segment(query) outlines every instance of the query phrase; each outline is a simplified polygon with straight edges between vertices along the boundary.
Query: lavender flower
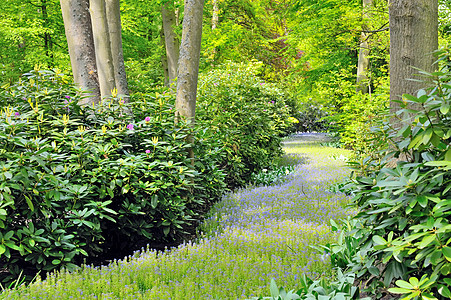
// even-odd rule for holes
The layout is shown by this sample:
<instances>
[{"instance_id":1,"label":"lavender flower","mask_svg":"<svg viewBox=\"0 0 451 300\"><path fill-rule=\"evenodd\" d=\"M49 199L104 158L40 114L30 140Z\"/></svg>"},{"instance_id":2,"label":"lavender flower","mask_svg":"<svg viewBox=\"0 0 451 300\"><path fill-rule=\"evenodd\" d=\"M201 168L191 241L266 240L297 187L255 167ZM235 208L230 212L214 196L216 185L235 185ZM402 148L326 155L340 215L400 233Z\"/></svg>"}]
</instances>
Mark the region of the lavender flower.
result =
<instances>
[{"instance_id":1,"label":"lavender flower","mask_svg":"<svg viewBox=\"0 0 451 300\"><path fill-rule=\"evenodd\" d=\"M127 127L127 129L132 130L134 130L134 125L132 124L128 124Z\"/></svg>"}]
</instances>

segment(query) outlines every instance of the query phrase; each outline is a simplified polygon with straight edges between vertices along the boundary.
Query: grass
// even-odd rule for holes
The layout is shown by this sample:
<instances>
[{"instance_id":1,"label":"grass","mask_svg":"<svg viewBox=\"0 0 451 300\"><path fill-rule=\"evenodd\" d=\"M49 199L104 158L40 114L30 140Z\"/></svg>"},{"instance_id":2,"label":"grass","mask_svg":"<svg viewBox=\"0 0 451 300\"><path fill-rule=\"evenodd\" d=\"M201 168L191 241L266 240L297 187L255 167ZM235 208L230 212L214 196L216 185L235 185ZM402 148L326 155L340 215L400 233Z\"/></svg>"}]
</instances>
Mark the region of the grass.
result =
<instances>
[{"instance_id":1,"label":"grass","mask_svg":"<svg viewBox=\"0 0 451 300\"><path fill-rule=\"evenodd\" d=\"M161 252L150 250L142 250L131 256L102 267L84 266L80 271L70 274L64 271L48 276L44 282L39 280L28 287L20 287L15 291L8 290L0 294L0 299L241 299L268 294L271 277L280 285L295 288L300 275L305 272L310 278L332 275L328 258L308 246L332 242L336 238L330 231L329 220L344 218L349 212L344 208L349 198L328 191L328 187L348 174L348 170L342 166L344 158L348 154L345 150L318 146L320 141L314 136L307 136L301 141L295 138L285 140L286 157L279 164L300 163L282 184L273 186L242 189L227 195L215 206L202 226L203 234L198 241L184 243L178 247Z\"/></svg>"}]
</instances>

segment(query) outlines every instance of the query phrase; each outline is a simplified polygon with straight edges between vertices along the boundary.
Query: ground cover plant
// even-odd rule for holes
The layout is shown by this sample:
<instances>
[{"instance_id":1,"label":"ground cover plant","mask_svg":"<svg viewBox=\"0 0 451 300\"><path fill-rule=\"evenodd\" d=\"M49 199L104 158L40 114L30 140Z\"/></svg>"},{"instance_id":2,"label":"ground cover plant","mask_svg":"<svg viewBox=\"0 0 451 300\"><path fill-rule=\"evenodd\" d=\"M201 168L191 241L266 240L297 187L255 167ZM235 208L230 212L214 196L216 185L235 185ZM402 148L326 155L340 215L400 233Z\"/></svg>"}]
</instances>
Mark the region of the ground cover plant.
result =
<instances>
[{"instance_id":1,"label":"ground cover plant","mask_svg":"<svg viewBox=\"0 0 451 300\"><path fill-rule=\"evenodd\" d=\"M350 212L345 207L350 199L344 195L330 192L327 187L345 177L348 171L337 155L348 155L347 150L319 147L313 136L307 136L304 141L289 139L285 143L288 156L284 161L296 161L301 162L282 184L266 187L254 187L227 194L221 202L217 203L203 224L203 237L197 241L188 242L178 247L161 252L153 250L144 250L119 261L115 261L108 266L96 267L85 266L82 270L71 273L62 271L48 277L46 281L38 281L27 287L20 287L16 290L8 290L0 294L0 299L19 299L35 297L41 299L95 298L126 299L240 299L266 294L271 277L283 286L297 286L303 273L314 279L332 272L328 255L323 255L308 245L332 243L336 237L327 224L330 219L345 218Z\"/></svg>"}]
</instances>

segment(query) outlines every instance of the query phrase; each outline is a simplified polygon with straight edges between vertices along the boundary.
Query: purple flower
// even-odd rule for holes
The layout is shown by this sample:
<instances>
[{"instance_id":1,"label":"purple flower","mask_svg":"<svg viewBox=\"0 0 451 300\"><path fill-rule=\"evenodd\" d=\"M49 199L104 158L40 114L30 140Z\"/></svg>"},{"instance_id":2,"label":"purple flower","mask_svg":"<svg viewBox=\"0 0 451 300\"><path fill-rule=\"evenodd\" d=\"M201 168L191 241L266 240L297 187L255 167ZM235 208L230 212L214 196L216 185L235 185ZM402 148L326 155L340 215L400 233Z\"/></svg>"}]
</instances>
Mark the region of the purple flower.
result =
<instances>
[{"instance_id":1,"label":"purple flower","mask_svg":"<svg viewBox=\"0 0 451 300\"><path fill-rule=\"evenodd\" d=\"M127 129L132 130L134 129L134 125L132 124L128 124L127 127Z\"/></svg>"},{"instance_id":2,"label":"purple flower","mask_svg":"<svg viewBox=\"0 0 451 300\"><path fill-rule=\"evenodd\" d=\"M151 118L149 117L145 117L144 121L145 119L145 122L150 122Z\"/></svg>"},{"instance_id":3,"label":"purple flower","mask_svg":"<svg viewBox=\"0 0 451 300\"><path fill-rule=\"evenodd\" d=\"M70 99L71 97L67 95L65 97L66 99Z\"/></svg>"},{"instance_id":4,"label":"purple flower","mask_svg":"<svg viewBox=\"0 0 451 300\"><path fill-rule=\"evenodd\" d=\"M145 153L148 154L151 152L148 148L146 151L145 149Z\"/></svg>"},{"instance_id":5,"label":"purple flower","mask_svg":"<svg viewBox=\"0 0 451 300\"><path fill-rule=\"evenodd\" d=\"M19 112L15 112L15 116L20 116L20 113Z\"/></svg>"},{"instance_id":6,"label":"purple flower","mask_svg":"<svg viewBox=\"0 0 451 300\"><path fill-rule=\"evenodd\" d=\"M218 86L218 82L217 84L215 81L214 86Z\"/></svg>"}]
</instances>

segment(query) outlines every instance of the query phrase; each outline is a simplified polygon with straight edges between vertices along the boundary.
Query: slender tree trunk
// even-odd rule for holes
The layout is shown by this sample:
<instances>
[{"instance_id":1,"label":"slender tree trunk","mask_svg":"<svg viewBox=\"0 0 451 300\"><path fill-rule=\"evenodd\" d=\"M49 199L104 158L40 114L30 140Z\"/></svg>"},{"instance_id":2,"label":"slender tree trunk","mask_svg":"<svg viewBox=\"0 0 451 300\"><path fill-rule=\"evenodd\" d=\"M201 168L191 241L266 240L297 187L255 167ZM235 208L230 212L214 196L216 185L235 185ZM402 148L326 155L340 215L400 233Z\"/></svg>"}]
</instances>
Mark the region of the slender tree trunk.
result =
<instances>
[{"instance_id":1,"label":"slender tree trunk","mask_svg":"<svg viewBox=\"0 0 451 300\"><path fill-rule=\"evenodd\" d=\"M45 31L44 36L44 46L46 54L46 56L53 59L52 46L52 41L50 33L48 32L49 24L49 19L47 9L47 2L46 0L42 0L40 4L41 11L44 22Z\"/></svg>"},{"instance_id":2,"label":"slender tree trunk","mask_svg":"<svg viewBox=\"0 0 451 300\"><path fill-rule=\"evenodd\" d=\"M212 0L213 7L212 20L212 30L216 29L218 25L219 19L219 9L218 0Z\"/></svg>"},{"instance_id":3,"label":"slender tree trunk","mask_svg":"<svg viewBox=\"0 0 451 300\"><path fill-rule=\"evenodd\" d=\"M106 11L109 34L110 42L110 46L113 60L114 78L118 94L123 95L126 102L128 102L129 98L129 93L124 60L122 42L121 26L120 7L120 0L106 0Z\"/></svg>"},{"instance_id":4,"label":"slender tree trunk","mask_svg":"<svg viewBox=\"0 0 451 300\"><path fill-rule=\"evenodd\" d=\"M177 69L179 57L179 48L180 44L175 32L176 22L176 16L175 9L169 7L170 3L166 3L161 9L165 43L166 57L168 69L168 74L169 84L173 83L177 77Z\"/></svg>"},{"instance_id":5,"label":"slender tree trunk","mask_svg":"<svg viewBox=\"0 0 451 300\"><path fill-rule=\"evenodd\" d=\"M83 90L89 91L90 97L84 98L80 104L85 105L100 102L100 95L99 82L97 70L94 42L92 32L91 18L89 12L89 0L60 0L61 5L69 51L74 79L76 85Z\"/></svg>"},{"instance_id":6,"label":"slender tree trunk","mask_svg":"<svg viewBox=\"0 0 451 300\"><path fill-rule=\"evenodd\" d=\"M163 70L164 78L164 85L166 86L170 86L169 75L168 68L168 64L166 52L165 38L164 37L163 28L160 32L160 38L161 46L163 47L165 55L161 55L161 61Z\"/></svg>"},{"instance_id":7,"label":"slender tree trunk","mask_svg":"<svg viewBox=\"0 0 451 300\"><path fill-rule=\"evenodd\" d=\"M418 73L417 68L430 72L434 70L433 64L434 60L433 52L438 48L438 0L391 0L389 4L390 38L390 108L391 112L396 112L400 107L399 103L394 102L393 100L401 100L403 94L411 94L415 95L418 90L425 87L427 83L410 80L420 78L414 75ZM399 128L402 125L393 120L395 128ZM405 120L405 122L410 122L410 120Z\"/></svg>"},{"instance_id":8,"label":"slender tree trunk","mask_svg":"<svg viewBox=\"0 0 451 300\"><path fill-rule=\"evenodd\" d=\"M369 29L366 24L370 18L368 10L369 11L373 4L373 0L363 0L363 11L362 20L363 24L360 39L360 47L358 59L357 74L357 92L368 93L369 91L369 80L368 76L369 58L369 46L368 42L369 34L364 31Z\"/></svg>"},{"instance_id":9,"label":"slender tree trunk","mask_svg":"<svg viewBox=\"0 0 451 300\"><path fill-rule=\"evenodd\" d=\"M91 17L97 65L98 67L100 89L102 98L105 97L110 96L113 89L116 88L113 59L111 47L106 9L105 0L90 0L90 5Z\"/></svg>"},{"instance_id":10,"label":"slender tree trunk","mask_svg":"<svg viewBox=\"0 0 451 300\"><path fill-rule=\"evenodd\" d=\"M196 97L198 80L199 64L201 44L202 28L203 12L204 0L185 0L185 9L184 13L182 37L180 49L180 54L178 72L176 96L176 114L186 118L194 124L195 116ZM194 164L194 154L193 149L189 149L189 156ZM192 136L188 139L192 140Z\"/></svg>"}]
</instances>

